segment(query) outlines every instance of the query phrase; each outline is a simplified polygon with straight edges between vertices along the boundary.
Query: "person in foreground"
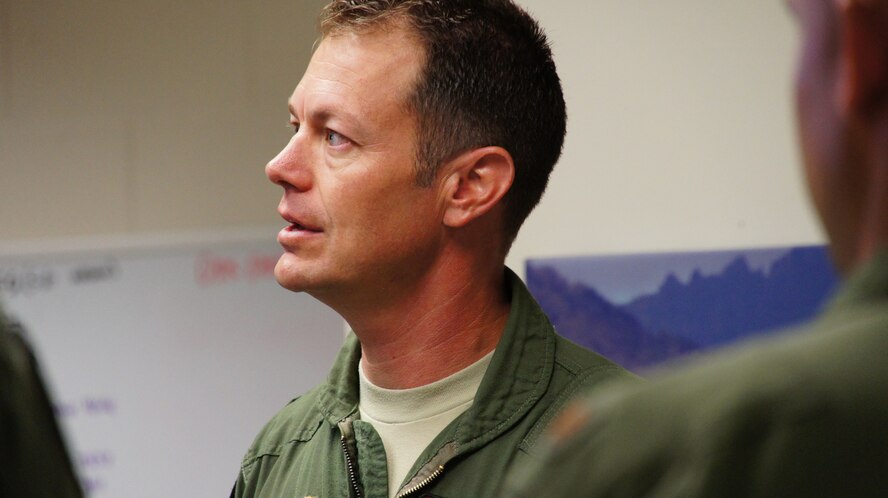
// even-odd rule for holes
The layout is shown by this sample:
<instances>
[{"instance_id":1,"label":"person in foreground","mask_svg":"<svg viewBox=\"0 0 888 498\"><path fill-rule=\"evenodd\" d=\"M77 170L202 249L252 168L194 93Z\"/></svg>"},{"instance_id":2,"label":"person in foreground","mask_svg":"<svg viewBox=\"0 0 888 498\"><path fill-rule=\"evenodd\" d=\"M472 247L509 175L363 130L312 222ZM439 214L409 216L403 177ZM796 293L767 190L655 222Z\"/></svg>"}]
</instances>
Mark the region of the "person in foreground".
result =
<instances>
[{"instance_id":1,"label":"person in foreground","mask_svg":"<svg viewBox=\"0 0 888 498\"><path fill-rule=\"evenodd\" d=\"M289 103L294 136L266 168L267 177L285 190L278 210L288 225L278 236L284 251L274 271L280 284L289 290L308 293L340 313L352 328L326 382L288 404L262 430L245 455L232 495L236 497L368 497L417 496L480 497L498 494L507 470L534 452L537 437L573 394L607 379L632 376L618 366L559 337L518 277L503 262L520 226L540 198L562 146L565 129L565 105L549 47L537 23L510 0L334 0L321 12L321 40Z\"/></svg>"},{"instance_id":2,"label":"person in foreground","mask_svg":"<svg viewBox=\"0 0 888 498\"><path fill-rule=\"evenodd\" d=\"M789 4L800 24L803 41L796 86L800 135L809 190L831 243L831 254L847 279L828 309L809 326L774 339L762 340L706 357L689 366L677 367L657 380L640 387L613 386L568 409L555 426L544 463L510 478L509 497L693 497L888 496L888 219L888 0L790 0Z\"/></svg>"},{"instance_id":3,"label":"person in foreground","mask_svg":"<svg viewBox=\"0 0 888 498\"><path fill-rule=\"evenodd\" d=\"M81 498L83 494L64 443L34 355L22 335L21 327L5 317L0 308L0 497L31 498Z\"/></svg>"}]
</instances>

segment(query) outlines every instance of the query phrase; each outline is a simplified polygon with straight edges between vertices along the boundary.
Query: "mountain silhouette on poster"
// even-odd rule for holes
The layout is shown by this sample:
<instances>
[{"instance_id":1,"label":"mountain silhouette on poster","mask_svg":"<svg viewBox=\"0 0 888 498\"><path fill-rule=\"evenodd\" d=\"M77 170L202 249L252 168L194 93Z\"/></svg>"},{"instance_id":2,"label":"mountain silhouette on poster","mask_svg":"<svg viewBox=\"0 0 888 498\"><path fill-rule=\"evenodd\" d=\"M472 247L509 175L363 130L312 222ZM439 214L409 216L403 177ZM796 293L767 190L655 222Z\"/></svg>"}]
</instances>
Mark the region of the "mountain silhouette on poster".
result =
<instances>
[{"instance_id":1,"label":"mountain silhouette on poster","mask_svg":"<svg viewBox=\"0 0 888 498\"><path fill-rule=\"evenodd\" d=\"M665 334L652 334L629 313L612 304L593 289L581 284L571 284L561 277L557 271L549 267L527 265L527 284L532 293L546 312L559 334L599 353L630 369L637 369L696 349L695 344L690 340Z\"/></svg>"},{"instance_id":2,"label":"mountain silhouette on poster","mask_svg":"<svg viewBox=\"0 0 888 498\"><path fill-rule=\"evenodd\" d=\"M634 317L648 330L661 331L690 340L704 347L719 345L752 333L787 327L809 319L817 312L838 284L838 278L823 247L803 247L793 249L773 263L768 273L750 268L745 257L739 256L718 274L705 276L696 270L687 283L682 283L672 274L667 276L656 293L637 298L620 308Z\"/></svg>"}]
</instances>

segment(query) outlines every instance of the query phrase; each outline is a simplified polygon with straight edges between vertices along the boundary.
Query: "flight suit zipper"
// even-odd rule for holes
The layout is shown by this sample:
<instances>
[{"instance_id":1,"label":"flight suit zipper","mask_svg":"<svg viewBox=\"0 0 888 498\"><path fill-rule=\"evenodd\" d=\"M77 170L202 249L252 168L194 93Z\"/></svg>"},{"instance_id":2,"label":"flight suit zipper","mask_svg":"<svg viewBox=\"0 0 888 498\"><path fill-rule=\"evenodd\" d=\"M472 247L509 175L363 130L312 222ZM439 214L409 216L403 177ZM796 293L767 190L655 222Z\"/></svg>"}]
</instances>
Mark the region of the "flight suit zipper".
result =
<instances>
[{"instance_id":1,"label":"flight suit zipper","mask_svg":"<svg viewBox=\"0 0 888 498\"><path fill-rule=\"evenodd\" d=\"M444 470L446 464L457 455L458 444L452 441L443 446L426 465L424 465L408 483L403 486L396 496L396 498L404 498L418 492L429 485L443 474Z\"/></svg>"},{"instance_id":2,"label":"flight suit zipper","mask_svg":"<svg viewBox=\"0 0 888 498\"><path fill-rule=\"evenodd\" d=\"M356 445L352 428L352 421L349 417L339 422L339 426L341 433L340 443L344 456L347 469L348 478L350 489L350 496L354 498L363 498L363 493L358 476Z\"/></svg>"},{"instance_id":3,"label":"flight suit zipper","mask_svg":"<svg viewBox=\"0 0 888 498\"><path fill-rule=\"evenodd\" d=\"M426 486L433 481L443 473L444 469L444 465L439 465L430 475L415 485L399 493L395 498L404 498L420 490Z\"/></svg>"}]
</instances>

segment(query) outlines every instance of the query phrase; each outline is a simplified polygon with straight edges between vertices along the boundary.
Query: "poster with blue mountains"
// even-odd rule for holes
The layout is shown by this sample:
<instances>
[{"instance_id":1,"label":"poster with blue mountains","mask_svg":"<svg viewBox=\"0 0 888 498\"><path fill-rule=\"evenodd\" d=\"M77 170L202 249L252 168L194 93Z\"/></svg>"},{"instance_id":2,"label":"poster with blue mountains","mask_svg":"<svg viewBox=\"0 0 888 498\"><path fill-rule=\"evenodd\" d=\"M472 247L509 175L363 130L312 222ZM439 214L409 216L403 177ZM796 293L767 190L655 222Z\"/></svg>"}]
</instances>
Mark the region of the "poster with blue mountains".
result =
<instances>
[{"instance_id":1,"label":"poster with blue mountains","mask_svg":"<svg viewBox=\"0 0 888 498\"><path fill-rule=\"evenodd\" d=\"M808 321L824 306L838 285L838 276L823 245L796 247L722 251L532 259L526 265L526 281L531 292L549 316L558 333L615 361L636 372L681 355L722 346L756 334L772 333Z\"/></svg>"}]
</instances>

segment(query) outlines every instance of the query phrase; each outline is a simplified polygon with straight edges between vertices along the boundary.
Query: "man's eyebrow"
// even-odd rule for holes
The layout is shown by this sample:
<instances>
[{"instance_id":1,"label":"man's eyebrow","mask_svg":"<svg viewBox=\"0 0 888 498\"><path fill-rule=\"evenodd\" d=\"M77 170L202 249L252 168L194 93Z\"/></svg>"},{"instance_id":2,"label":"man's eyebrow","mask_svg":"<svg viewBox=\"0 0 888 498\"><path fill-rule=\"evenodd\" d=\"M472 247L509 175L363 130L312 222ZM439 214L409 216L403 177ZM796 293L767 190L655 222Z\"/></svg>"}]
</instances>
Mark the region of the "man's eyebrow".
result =
<instances>
[{"instance_id":1,"label":"man's eyebrow","mask_svg":"<svg viewBox=\"0 0 888 498\"><path fill-rule=\"evenodd\" d=\"M360 122L356 115L346 109L337 107L327 107L322 105L310 109L306 118L312 122L320 124L326 124L335 117L340 126L347 123L355 126Z\"/></svg>"},{"instance_id":2,"label":"man's eyebrow","mask_svg":"<svg viewBox=\"0 0 888 498\"><path fill-rule=\"evenodd\" d=\"M310 111L309 116L303 117L317 123L325 123L334 117L340 117L345 121L351 124L356 127L360 122L357 115L345 109L340 108L335 110L324 105L320 105ZM294 104L288 100L288 107L291 117L299 119Z\"/></svg>"}]
</instances>

